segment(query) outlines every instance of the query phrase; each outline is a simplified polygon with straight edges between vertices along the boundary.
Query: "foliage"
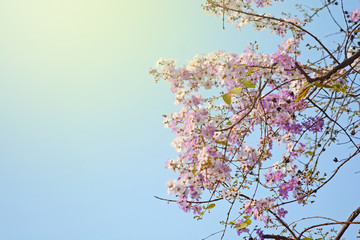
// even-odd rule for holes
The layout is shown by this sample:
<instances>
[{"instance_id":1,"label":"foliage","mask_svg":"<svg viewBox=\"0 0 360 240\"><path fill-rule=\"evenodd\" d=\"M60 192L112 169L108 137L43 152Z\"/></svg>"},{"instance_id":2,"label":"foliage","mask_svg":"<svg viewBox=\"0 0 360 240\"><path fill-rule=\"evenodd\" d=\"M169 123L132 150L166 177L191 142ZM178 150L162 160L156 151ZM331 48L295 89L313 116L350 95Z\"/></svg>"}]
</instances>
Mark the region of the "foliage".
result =
<instances>
[{"instance_id":1,"label":"foliage","mask_svg":"<svg viewBox=\"0 0 360 240\"><path fill-rule=\"evenodd\" d=\"M359 92L360 51L355 44L360 32L360 9L350 9L350 13L346 11L343 2L331 1L323 2L321 6L308 10L299 4L298 9L304 16L291 18L291 13L286 13L282 18L263 13L273 4L271 0L207 0L203 7L205 11L227 19L239 29L252 22L254 30L267 30L284 38L275 53L269 54L259 52L257 42L253 43L243 52L238 54L219 51L208 54L199 54L182 67L177 67L174 60L160 60L156 68L149 71L157 81L165 79L171 86L171 90L175 95L175 104L180 105L178 112L165 115L164 125L172 129L175 136L172 144L178 152L178 159L168 159L166 168L178 173L180 177L167 181L168 192L176 196L178 205L186 212L193 212L198 220L217 205L218 201L228 202L227 218L223 222L222 240L228 227L235 229L237 233L247 239L339 239L350 224L360 224L353 221L360 212L360 206L345 222L321 217L317 224L304 229L298 229L297 222L314 217L306 216L293 223L287 223L284 219L291 204L306 205L316 201L315 194L328 184L344 165L360 153L359 128L360 105ZM337 36L337 45L327 44L306 29L322 11L328 11L342 38ZM346 150L341 157L333 157L337 164L333 169L323 168L321 163L330 160L323 157L326 148L330 148L341 143ZM340 9L341 15L337 19L330 13ZM322 229L342 225L340 230ZM270 228L276 228L277 234L268 234ZM303 55L299 49L308 51Z\"/></svg>"}]
</instances>

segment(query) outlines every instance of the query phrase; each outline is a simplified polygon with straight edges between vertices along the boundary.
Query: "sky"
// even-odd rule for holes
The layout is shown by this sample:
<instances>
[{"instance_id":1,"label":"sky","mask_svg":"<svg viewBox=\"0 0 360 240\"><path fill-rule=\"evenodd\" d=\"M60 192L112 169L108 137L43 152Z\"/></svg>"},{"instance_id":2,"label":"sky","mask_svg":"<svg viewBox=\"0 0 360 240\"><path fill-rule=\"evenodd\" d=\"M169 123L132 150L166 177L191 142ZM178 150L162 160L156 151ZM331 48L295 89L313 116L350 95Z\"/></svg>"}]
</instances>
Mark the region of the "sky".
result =
<instances>
[{"instance_id":1,"label":"sky","mask_svg":"<svg viewBox=\"0 0 360 240\"><path fill-rule=\"evenodd\" d=\"M0 7L0 123L0 239L15 240L103 240L124 239L129 240L152 239L157 240L180 239L199 240L222 228L218 223L223 213L215 210L206 220L198 222L174 205L157 200L153 196L168 197L165 182L173 175L164 169L164 162L177 154L170 146L172 133L162 125L162 114L174 111L173 97L166 83L156 83L147 72L159 58L176 58L181 65L200 52L207 53L220 49L240 53L250 41L259 40L266 51L276 50L275 38L263 33L240 32L227 23L224 31L221 20L204 13L201 8L202 1L186 0L179 1L159 0L150 1L92 0L1 0ZM332 214L346 217L357 205L350 201L348 207ZM351 181L359 181L359 175L351 174Z\"/></svg>"}]
</instances>

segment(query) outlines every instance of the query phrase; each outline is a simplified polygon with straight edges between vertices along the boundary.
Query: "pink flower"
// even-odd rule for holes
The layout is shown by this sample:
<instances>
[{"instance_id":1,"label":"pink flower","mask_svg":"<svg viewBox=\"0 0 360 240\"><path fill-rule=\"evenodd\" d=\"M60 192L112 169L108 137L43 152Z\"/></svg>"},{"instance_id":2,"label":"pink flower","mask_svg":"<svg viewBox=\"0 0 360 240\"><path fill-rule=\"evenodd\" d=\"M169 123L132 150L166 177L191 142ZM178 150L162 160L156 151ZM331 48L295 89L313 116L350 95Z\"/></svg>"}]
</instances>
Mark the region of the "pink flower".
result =
<instances>
[{"instance_id":1,"label":"pink flower","mask_svg":"<svg viewBox=\"0 0 360 240\"><path fill-rule=\"evenodd\" d=\"M289 181L288 185L289 184L288 190L289 189L291 191L296 188L299 184L298 181L299 183L298 179L294 178L293 178Z\"/></svg>"},{"instance_id":2,"label":"pink flower","mask_svg":"<svg viewBox=\"0 0 360 240\"><path fill-rule=\"evenodd\" d=\"M356 22L359 20L360 16L360 11L359 9L355 9L351 11L350 16L351 21Z\"/></svg>"},{"instance_id":3,"label":"pink flower","mask_svg":"<svg viewBox=\"0 0 360 240\"><path fill-rule=\"evenodd\" d=\"M215 132L215 127L214 125L207 123L209 124L206 124L204 128L203 128L201 133L204 138L207 139L211 139L213 136Z\"/></svg>"},{"instance_id":4,"label":"pink flower","mask_svg":"<svg viewBox=\"0 0 360 240\"><path fill-rule=\"evenodd\" d=\"M282 178L286 176L285 174L284 174L280 171L276 171L274 175L274 180L275 182L279 182L283 179Z\"/></svg>"},{"instance_id":5,"label":"pink flower","mask_svg":"<svg viewBox=\"0 0 360 240\"><path fill-rule=\"evenodd\" d=\"M271 169L269 169L268 173L264 175L265 177L265 179L268 185L271 187L275 181L274 180L274 175L271 171Z\"/></svg>"}]
</instances>

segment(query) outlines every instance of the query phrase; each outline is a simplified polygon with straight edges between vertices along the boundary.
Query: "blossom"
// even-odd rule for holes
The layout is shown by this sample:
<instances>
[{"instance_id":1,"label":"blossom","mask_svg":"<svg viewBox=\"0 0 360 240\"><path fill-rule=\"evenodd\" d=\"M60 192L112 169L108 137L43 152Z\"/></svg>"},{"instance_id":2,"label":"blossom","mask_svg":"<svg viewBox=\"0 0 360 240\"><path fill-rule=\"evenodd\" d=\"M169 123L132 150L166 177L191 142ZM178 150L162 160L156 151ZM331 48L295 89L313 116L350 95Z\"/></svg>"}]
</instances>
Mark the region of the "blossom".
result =
<instances>
[{"instance_id":1,"label":"blossom","mask_svg":"<svg viewBox=\"0 0 360 240\"><path fill-rule=\"evenodd\" d=\"M206 139L211 139L213 136L215 132L215 127L214 125L209 123L210 124L206 124L202 130L201 135L202 133L202 136Z\"/></svg>"},{"instance_id":2,"label":"blossom","mask_svg":"<svg viewBox=\"0 0 360 240\"><path fill-rule=\"evenodd\" d=\"M350 12L350 17L351 21L356 22L359 20L360 16L360 11L359 9L355 9Z\"/></svg>"},{"instance_id":3,"label":"blossom","mask_svg":"<svg viewBox=\"0 0 360 240\"><path fill-rule=\"evenodd\" d=\"M278 215L280 218L284 218L285 216L288 212L288 211L283 208L279 208L277 211Z\"/></svg>"},{"instance_id":4,"label":"blossom","mask_svg":"<svg viewBox=\"0 0 360 240\"><path fill-rule=\"evenodd\" d=\"M283 199L287 199L288 197L288 190L289 192L291 187L290 184L286 183L282 184L281 184L279 188L279 193L282 197Z\"/></svg>"},{"instance_id":5,"label":"blossom","mask_svg":"<svg viewBox=\"0 0 360 240\"><path fill-rule=\"evenodd\" d=\"M263 232L262 230L258 229L257 228L256 232L261 240L263 240L264 239Z\"/></svg>"},{"instance_id":6,"label":"blossom","mask_svg":"<svg viewBox=\"0 0 360 240\"><path fill-rule=\"evenodd\" d=\"M285 176L287 175L283 174L284 173L280 171L276 171L274 174L274 181L276 182L280 182L284 176Z\"/></svg>"},{"instance_id":7,"label":"blossom","mask_svg":"<svg viewBox=\"0 0 360 240\"><path fill-rule=\"evenodd\" d=\"M297 175L295 161L301 161L307 149L312 148L300 142L304 140L304 133L316 134L321 132L327 123L321 113L314 113L306 111L309 105L308 98L296 99L307 82L305 76L296 68L295 60L299 61L299 49L302 33L294 30L293 26L302 24L298 18L288 18L281 21L274 20L269 14L265 14L266 18L226 11L213 7L214 13L227 15L229 21L238 22L237 27L241 27L248 23L253 23L256 30L268 29L282 37L286 37L291 25L292 37L284 40L273 54L257 53L257 44L253 43L241 53L229 53L221 50L206 54L198 54L183 66L177 67L174 60L160 60L156 69L151 69L150 72L156 80L164 79L169 84L175 96L175 104L179 106L178 111L165 115L164 124L171 129L175 136L172 144L178 152L178 158L168 160L165 165L169 169L178 173L178 178L167 181L168 193L175 195L178 205L183 211L201 215L200 199L210 192L213 199L223 199L233 201L243 201L242 214L250 216L257 221L261 221L266 225L274 224L271 213L277 212L279 218L284 218L288 212L285 208L278 208L282 199L292 198L289 202L305 203L306 190L313 182L310 175L309 179ZM254 8L271 6L274 0L230 0L227 4L228 8L242 9L255 14ZM255 187L264 187L273 192L272 196L261 198L243 197ZM242 219L231 222L239 235L250 230ZM303 67L310 77L316 77L319 72ZM359 10L352 12L352 17L358 21ZM263 239L263 233L259 229L257 238ZM223 101L226 94L232 101ZM280 146L273 146L274 140ZM298 62L300 66L305 64Z\"/></svg>"},{"instance_id":8,"label":"blossom","mask_svg":"<svg viewBox=\"0 0 360 240\"><path fill-rule=\"evenodd\" d=\"M179 206L183 211L198 214L202 211L199 205L191 203L199 201L203 197L204 190L217 191L220 197L229 200L237 200L240 193L245 189L250 188L250 183L239 186L236 180L239 176L246 177L257 169L262 167L263 162L272 160L273 140L283 146L283 159L287 159L285 165L281 162L275 164L266 173L257 175L264 178L266 185L272 188L278 188L279 198L288 199L290 190L298 201L301 193L299 179L293 176L295 167L292 163L305 153L305 145L296 141L296 137L302 134L305 130L317 132L322 130L324 123L323 118L310 116L306 118L299 113L307 107L303 99L295 103L295 94L298 90L293 85L293 78L302 79L294 69L294 56L299 42L293 38L284 41L276 53L271 55L253 52L255 47L251 46L241 54L227 53L223 51L218 51L208 54L199 54L182 67L176 67L173 60L160 60L158 69L152 69L151 73L155 79L163 79L169 83L175 95L176 102L180 107L177 112L165 115L164 124L172 130L175 135L172 144L178 152L178 160L171 159L167 161L166 168L179 173L178 179L169 180L167 184L168 193L175 195ZM247 202L244 207L244 213L252 215L255 220L263 222L267 225L272 223L268 210L275 210L275 198L265 198ZM258 86L262 84L271 78L271 93L258 97L258 89L247 87L246 81ZM256 147L246 140L260 127L266 126L267 136L260 136ZM207 91L212 93L218 88L231 94L231 105L222 101L221 94L208 98ZM250 230L247 228L242 228L237 230L239 234ZM278 214L283 217L288 212L284 209ZM240 89L240 93L232 94L231 90ZM256 98L260 98L256 103L252 100ZM262 26L260 22L258 27Z\"/></svg>"},{"instance_id":9,"label":"blossom","mask_svg":"<svg viewBox=\"0 0 360 240\"><path fill-rule=\"evenodd\" d=\"M288 184L288 189L291 191L298 187L299 185L299 180L295 177L291 179L290 179L288 183L289 185Z\"/></svg>"},{"instance_id":10,"label":"blossom","mask_svg":"<svg viewBox=\"0 0 360 240\"><path fill-rule=\"evenodd\" d=\"M274 179L274 175L271 170L272 169L269 169L267 174L263 175L265 176L266 183L271 187L275 181Z\"/></svg>"},{"instance_id":11,"label":"blossom","mask_svg":"<svg viewBox=\"0 0 360 240\"><path fill-rule=\"evenodd\" d=\"M322 130L324 124L324 120L320 117L309 117L309 120L305 122L303 122L304 127L308 130L314 133L318 132Z\"/></svg>"}]
</instances>

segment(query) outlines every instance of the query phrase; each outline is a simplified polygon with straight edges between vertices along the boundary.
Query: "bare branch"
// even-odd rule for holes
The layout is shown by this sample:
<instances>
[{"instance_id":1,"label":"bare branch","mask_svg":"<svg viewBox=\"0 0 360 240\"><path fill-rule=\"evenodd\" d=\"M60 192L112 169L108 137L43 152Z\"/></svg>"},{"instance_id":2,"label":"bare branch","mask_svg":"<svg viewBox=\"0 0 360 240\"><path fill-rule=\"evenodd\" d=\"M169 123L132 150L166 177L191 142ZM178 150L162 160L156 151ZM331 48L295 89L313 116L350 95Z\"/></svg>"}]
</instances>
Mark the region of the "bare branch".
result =
<instances>
[{"instance_id":1,"label":"bare branch","mask_svg":"<svg viewBox=\"0 0 360 240\"><path fill-rule=\"evenodd\" d=\"M296 240L300 240L302 235L309 230L313 228L324 226L332 225L341 224L349 225L352 224L360 224L360 222L335 222L333 223L326 223L314 225L303 230L300 234Z\"/></svg>"},{"instance_id":2,"label":"bare branch","mask_svg":"<svg viewBox=\"0 0 360 240\"><path fill-rule=\"evenodd\" d=\"M259 17L259 18L268 19L288 24L302 31L310 36L321 45L323 49L327 52L332 59L339 64L341 64L339 62L322 42L314 35L302 27L296 24L285 20L280 18L272 17L254 13L246 12L237 9L233 9L225 6L222 6L215 2L210 0L207 1L217 7L224 8L229 11L232 11L250 16Z\"/></svg>"},{"instance_id":3,"label":"bare branch","mask_svg":"<svg viewBox=\"0 0 360 240\"><path fill-rule=\"evenodd\" d=\"M350 225L350 223L345 223L347 224L344 224L342 228L339 232L337 236L336 236L334 240L339 240L341 237L345 232ZM352 222L360 213L360 207L358 207L350 216L347 221L348 222Z\"/></svg>"},{"instance_id":4,"label":"bare branch","mask_svg":"<svg viewBox=\"0 0 360 240\"><path fill-rule=\"evenodd\" d=\"M278 215L273 212L274 211L269 210L269 212L273 215L274 215L278 222L286 228L291 234L295 239L296 237L295 233L290 229L290 228Z\"/></svg>"},{"instance_id":5,"label":"bare branch","mask_svg":"<svg viewBox=\"0 0 360 240\"><path fill-rule=\"evenodd\" d=\"M360 57L360 50L354 54L354 55L349 58L348 58L339 64L337 65L326 74L320 77L313 78L311 82L319 81L322 82L330 78L333 74L342 69L352 64L356 59Z\"/></svg>"},{"instance_id":6,"label":"bare branch","mask_svg":"<svg viewBox=\"0 0 360 240\"><path fill-rule=\"evenodd\" d=\"M282 240L292 240L292 238L284 237L286 236L272 235L263 235L263 238L266 239Z\"/></svg>"}]
</instances>

